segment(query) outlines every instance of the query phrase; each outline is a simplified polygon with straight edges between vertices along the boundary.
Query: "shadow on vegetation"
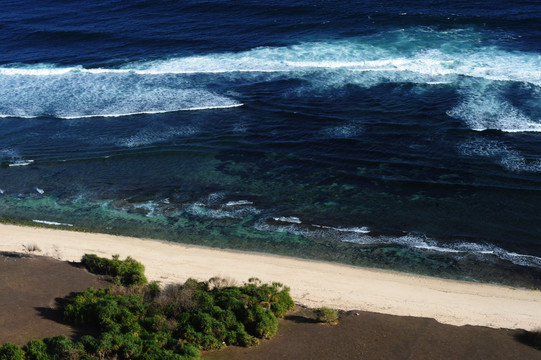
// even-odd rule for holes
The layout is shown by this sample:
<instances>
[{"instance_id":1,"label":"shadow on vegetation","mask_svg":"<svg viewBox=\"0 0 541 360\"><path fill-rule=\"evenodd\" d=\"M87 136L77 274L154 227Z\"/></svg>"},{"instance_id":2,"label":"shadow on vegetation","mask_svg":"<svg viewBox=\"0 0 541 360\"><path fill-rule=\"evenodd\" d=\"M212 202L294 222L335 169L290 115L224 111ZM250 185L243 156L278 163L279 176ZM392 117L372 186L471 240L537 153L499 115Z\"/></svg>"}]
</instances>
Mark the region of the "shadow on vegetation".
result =
<instances>
[{"instance_id":1,"label":"shadow on vegetation","mask_svg":"<svg viewBox=\"0 0 541 360\"><path fill-rule=\"evenodd\" d=\"M25 256L21 253L13 252L6 252L2 251L1 253L0 251L0 256L8 257L13 258L21 258Z\"/></svg>"},{"instance_id":2,"label":"shadow on vegetation","mask_svg":"<svg viewBox=\"0 0 541 360\"><path fill-rule=\"evenodd\" d=\"M70 336L75 341L79 340L82 336L86 335L90 335L95 336L99 334L99 329L95 326L88 325L84 326L76 325L64 320L63 312L64 306L68 303L68 299L75 297L78 293L73 292L65 298L55 298L55 304L54 308L48 307L36 307L34 308L38 313L41 318L48 320L53 321L60 324L68 326L74 331Z\"/></svg>"}]
</instances>

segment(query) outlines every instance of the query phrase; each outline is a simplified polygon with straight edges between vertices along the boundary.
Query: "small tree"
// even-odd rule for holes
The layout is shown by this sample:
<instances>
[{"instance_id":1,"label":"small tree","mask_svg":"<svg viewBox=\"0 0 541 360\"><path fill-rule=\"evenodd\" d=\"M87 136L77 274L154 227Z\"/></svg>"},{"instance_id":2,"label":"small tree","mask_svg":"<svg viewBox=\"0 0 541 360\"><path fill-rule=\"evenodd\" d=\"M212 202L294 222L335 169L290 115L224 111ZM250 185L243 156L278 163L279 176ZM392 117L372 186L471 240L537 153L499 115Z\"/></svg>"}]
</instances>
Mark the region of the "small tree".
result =
<instances>
[{"instance_id":1,"label":"small tree","mask_svg":"<svg viewBox=\"0 0 541 360\"><path fill-rule=\"evenodd\" d=\"M6 343L1 346L0 347L0 360L24 360L24 351L17 345L10 343Z\"/></svg>"},{"instance_id":2,"label":"small tree","mask_svg":"<svg viewBox=\"0 0 541 360\"><path fill-rule=\"evenodd\" d=\"M25 358L28 360L48 360L49 356L47 353L47 346L41 339L35 339L28 342L23 349L24 349L25 353Z\"/></svg>"}]
</instances>

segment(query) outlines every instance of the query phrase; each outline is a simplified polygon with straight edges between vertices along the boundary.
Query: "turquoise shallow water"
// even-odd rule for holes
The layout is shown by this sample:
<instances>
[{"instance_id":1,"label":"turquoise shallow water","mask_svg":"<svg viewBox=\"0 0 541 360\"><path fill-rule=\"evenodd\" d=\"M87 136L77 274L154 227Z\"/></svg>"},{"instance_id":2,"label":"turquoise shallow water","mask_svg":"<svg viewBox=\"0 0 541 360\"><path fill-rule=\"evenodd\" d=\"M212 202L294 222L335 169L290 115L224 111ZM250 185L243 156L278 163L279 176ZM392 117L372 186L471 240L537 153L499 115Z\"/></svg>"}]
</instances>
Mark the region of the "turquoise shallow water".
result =
<instances>
[{"instance_id":1,"label":"turquoise shallow water","mask_svg":"<svg viewBox=\"0 0 541 360\"><path fill-rule=\"evenodd\" d=\"M541 277L541 210L541 115L540 98L541 32L537 23L541 8L534 3L500 3L431 1L417 4L363 2L346 5L323 1L257 3L248 0L235 7L223 2L97 2L72 8L56 2L43 5L8 2L0 27L0 178L0 219L6 221L146 237L379 267L447 277L538 287Z\"/></svg>"}]
</instances>

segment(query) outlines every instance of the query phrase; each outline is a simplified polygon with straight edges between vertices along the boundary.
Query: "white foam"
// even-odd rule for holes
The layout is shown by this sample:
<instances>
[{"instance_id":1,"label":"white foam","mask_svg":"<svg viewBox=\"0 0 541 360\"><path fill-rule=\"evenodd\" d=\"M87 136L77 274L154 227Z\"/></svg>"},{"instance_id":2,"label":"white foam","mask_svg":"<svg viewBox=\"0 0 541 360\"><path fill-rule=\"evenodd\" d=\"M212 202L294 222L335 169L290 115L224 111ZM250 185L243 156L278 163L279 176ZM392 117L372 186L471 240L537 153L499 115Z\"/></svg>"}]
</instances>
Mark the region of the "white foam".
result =
<instances>
[{"instance_id":1,"label":"white foam","mask_svg":"<svg viewBox=\"0 0 541 360\"><path fill-rule=\"evenodd\" d=\"M186 209L187 212L193 215L212 218L217 219L229 218L236 219L241 219L247 216L258 214L262 212L256 208L252 206L229 206L225 205L217 208L212 208L198 202L193 204Z\"/></svg>"},{"instance_id":2,"label":"white foam","mask_svg":"<svg viewBox=\"0 0 541 360\"><path fill-rule=\"evenodd\" d=\"M225 194L221 192L209 194L204 200L195 202L185 210L192 215L202 216L219 219L226 218L242 219L248 216L259 214L261 211L253 206L253 202L246 200L230 201L224 202Z\"/></svg>"},{"instance_id":3,"label":"white foam","mask_svg":"<svg viewBox=\"0 0 541 360\"><path fill-rule=\"evenodd\" d=\"M514 172L541 172L541 159L531 160L527 161L518 150L511 149L504 143L499 141L483 139L481 138L467 141L459 145L458 150L464 155L473 157L476 156L485 157L497 162L502 166L507 169Z\"/></svg>"},{"instance_id":4,"label":"white foam","mask_svg":"<svg viewBox=\"0 0 541 360\"><path fill-rule=\"evenodd\" d=\"M272 218L276 221L289 223L296 224L301 224L302 222L298 217L288 216L286 217L274 217Z\"/></svg>"},{"instance_id":5,"label":"white foam","mask_svg":"<svg viewBox=\"0 0 541 360\"><path fill-rule=\"evenodd\" d=\"M13 149L4 149L0 150L0 158L11 158L13 159L19 157L18 153Z\"/></svg>"},{"instance_id":6,"label":"white foam","mask_svg":"<svg viewBox=\"0 0 541 360\"><path fill-rule=\"evenodd\" d=\"M38 220L32 220L33 222L42 224L58 226L67 226L72 227L73 225L74 224L64 223L56 222L52 221Z\"/></svg>"},{"instance_id":7,"label":"white foam","mask_svg":"<svg viewBox=\"0 0 541 360\"><path fill-rule=\"evenodd\" d=\"M4 194L5 192L5 190L1 189L0 190L0 194Z\"/></svg>"},{"instance_id":8,"label":"white foam","mask_svg":"<svg viewBox=\"0 0 541 360\"><path fill-rule=\"evenodd\" d=\"M370 233L370 230L366 227L353 227L351 228L332 228L334 229L341 232L348 232L365 234Z\"/></svg>"},{"instance_id":9,"label":"white foam","mask_svg":"<svg viewBox=\"0 0 541 360\"><path fill-rule=\"evenodd\" d=\"M283 222L288 225L282 225L276 226L278 225L270 224L263 220L257 222L254 226L255 229L262 231L270 231L282 233L286 233L301 236L305 236L310 233L305 230L299 227L298 223L294 222ZM274 218L275 221L280 221L276 218Z\"/></svg>"},{"instance_id":10,"label":"white foam","mask_svg":"<svg viewBox=\"0 0 541 360\"><path fill-rule=\"evenodd\" d=\"M222 201L225 196L226 195L222 192L215 192L217 193L212 193L207 196L206 202L209 204L215 204Z\"/></svg>"},{"instance_id":11,"label":"white foam","mask_svg":"<svg viewBox=\"0 0 541 360\"><path fill-rule=\"evenodd\" d=\"M157 206L157 204L153 201L148 201L144 203L134 203L133 206L134 209L143 209L147 211L149 212L145 215L147 216L151 216L155 213Z\"/></svg>"},{"instance_id":12,"label":"white foam","mask_svg":"<svg viewBox=\"0 0 541 360\"><path fill-rule=\"evenodd\" d=\"M9 162L7 167L17 167L26 166L31 164L35 161L34 160L30 160L22 159L20 155L16 150L7 148L9 149L1 149L0 152L0 160L3 159L8 160L5 162Z\"/></svg>"},{"instance_id":13,"label":"white foam","mask_svg":"<svg viewBox=\"0 0 541 360\"><path fill-rule=\"evenodd\" d=\"M197 134L199 130L192 126L186 126L178 128L156 129L147 129L140 131L135 135L119 140L118 142L121 146L130 147L135 147L152 144L165 141L179 136L186 137L191 136Z\"/></svg>"},{"instance_id":14,"label":"white foam","mask_svg":"<svg viewBox=\"0 0 541 360\"><path fill-rule=\"evenodd\" d=\"M470 88L464 94L464 99L458 106L447 112L449 116L460 119L465 121L469 128L476 131L481 131L489 129L498 130L505 132L541 132L541 122L537 122L533 121L520 110L504 99L497 91L478 84L478 86Z\"/></svg>"},{"instance_id":15,"label":"white foam","mask_svg":"<svg viewBox=\"0 0 541 360\"><path fill-rule=\"evenodd\" d=\"M235 206L252 205L253 203L253 202L246 200L239 200L237 201L229 201L224 205L227 206Z\"/></svg>"},{"instance_id":16,"label":"white foam","mask_svg":"<svg viewBox=\"0 0 541 360\"><path fill-rule=\"evenodd\" d=\"M40 188L35 187L37 188L35 188L36 192L38 192L40 194L44 194L44 190Z\"/></svg>"},{"instance_id":17,"label":"white foam","mask_svg":"<svg viewBox=\"0 0 541 360\"><path fill-rule=\"evenodd\" d=\"M4 68L0 68L0 75L13 76L21 75L24 76L52 76L63 75L71 72L78 71L83 71L82 66L72 67L59 68L54 65L39 64L34 67L27 66L25 67Z\"/></svg>"},{"instance_id":18,"label":"white foam","mask_svg":"<svg viewBox=\"0 0 541 360\"><path fill-rule=\"evenodd\" d=\"M141 114L154 114L178 111L194 111L231 108L243 105L237 101L202 88L195 88L185 79L177 79L165 76L140 76L127 72L90 72L71 68L65 71L54 71L39 69L28 71L18 69L6 77L5 72L0 73L0 117L10 117L31 118L45 116L67 119L99 117L114 117Z\"/></svg>"},{"instance_id":19,"label":"white foam","mask_svg":"<svg viewBox=\"0 0 541 360\"><path fill-rule=\"evenodd\" d=\"M325 129L324 131L326 135L332 138L351 138L359 135L363 130L362 126L354 123L349 123L351 124L347 124L334 127Z\"/></svg>"},{"instance_id":20,"label":"white foam","mask_svg":"<svg viewBox=\"0 0 541 360\"><path fill-rule=\"evenodd\" d=\"M33 160L25 160L19 159L21 160L16 160L12 163L7 166L12 167L26 166L31 164L35 161Z\"/></svg>"},{"instance_id":21,"label":"white foam","mask_svg":"<svg viewBox=\"0 0 541 360\"><path fill-rule=\"evenodd\" d=\"M196 107L178 108L179 109L166 110L146 111L126 113L106 114L84 115L80 116L76 115L70 116L58 116L58 118L63 119L74 119L91 118L102 117L106 118L111 117L121 117L138 115L149 114L160 114L172 112L193 111L227 109L239 107L245 105L241 103L235 103L235 104L219 106ZM18 117L11 115L0 115L0 116L5 118L10 117ZM22 118L35 118L40 116L28 116Z\"/></svg>"},{"instance_id":22,"label":"white foam","mask_svg":"<svg viewBox=\"0 0 541 360\"><path fill-rule=\"evenodd\" d=\"M422 251L453 254L459 257L470 254L481 256L493 256L503 260L510 261L518 265L536 267L541 267L541 258L536 256L520 254L507 251L495 245L483 243L476 243L463 241L459 242L440 242L425 236L411 234L400 236L374 236L367 234L371 231L366 227L355 227L347 228L313 224L309 227L303 227L300 222L292 221L285 221L289 225L277 225L263 221L260 221L254 225L256 229L266 231L286 232L292 234L304 236L308 238L314 237L354 243L362 245L397 245ZM284 218L272 218L277 222ZM317 230L310 229L317 228Z\"/></svg>"}]
</instances>

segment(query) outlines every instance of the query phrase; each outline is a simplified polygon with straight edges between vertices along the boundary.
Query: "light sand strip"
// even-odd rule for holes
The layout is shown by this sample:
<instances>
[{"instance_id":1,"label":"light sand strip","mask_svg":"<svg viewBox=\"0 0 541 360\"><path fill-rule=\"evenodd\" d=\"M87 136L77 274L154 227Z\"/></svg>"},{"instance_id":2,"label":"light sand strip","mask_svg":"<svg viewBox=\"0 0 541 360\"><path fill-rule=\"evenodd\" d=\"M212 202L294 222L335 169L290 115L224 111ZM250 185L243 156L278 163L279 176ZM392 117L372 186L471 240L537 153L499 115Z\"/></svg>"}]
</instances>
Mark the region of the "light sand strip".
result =
<instances>
[{"instance_id":1,"label":"light sand strip","mask_svg":"<svg viewBox=\"0 0 541 360\"><path fill-rule=\"evenodd\" d=\"M216 249L159 241L107 235L75 232L0 224L0 251L23 251L23 245L37 244L43 254L70 261L79 261L84 253L95 253L101 256L109 257L115 253L122 257L131 256L145 265L147 278L165 283L184 282L189 276L203 281L215 276L229 277L242 282L254 276L265 282L278 281L291 287L291 293L295 301L311 307L325 306L347 310L363 310L397 315L433 318L441 322L456 325L478 325L499 328L520 328L529 330L541 328L541 291L532 291L507 287L447 280L315 261L308 261L285 257Z\"/></svg>"}]
</instances>

